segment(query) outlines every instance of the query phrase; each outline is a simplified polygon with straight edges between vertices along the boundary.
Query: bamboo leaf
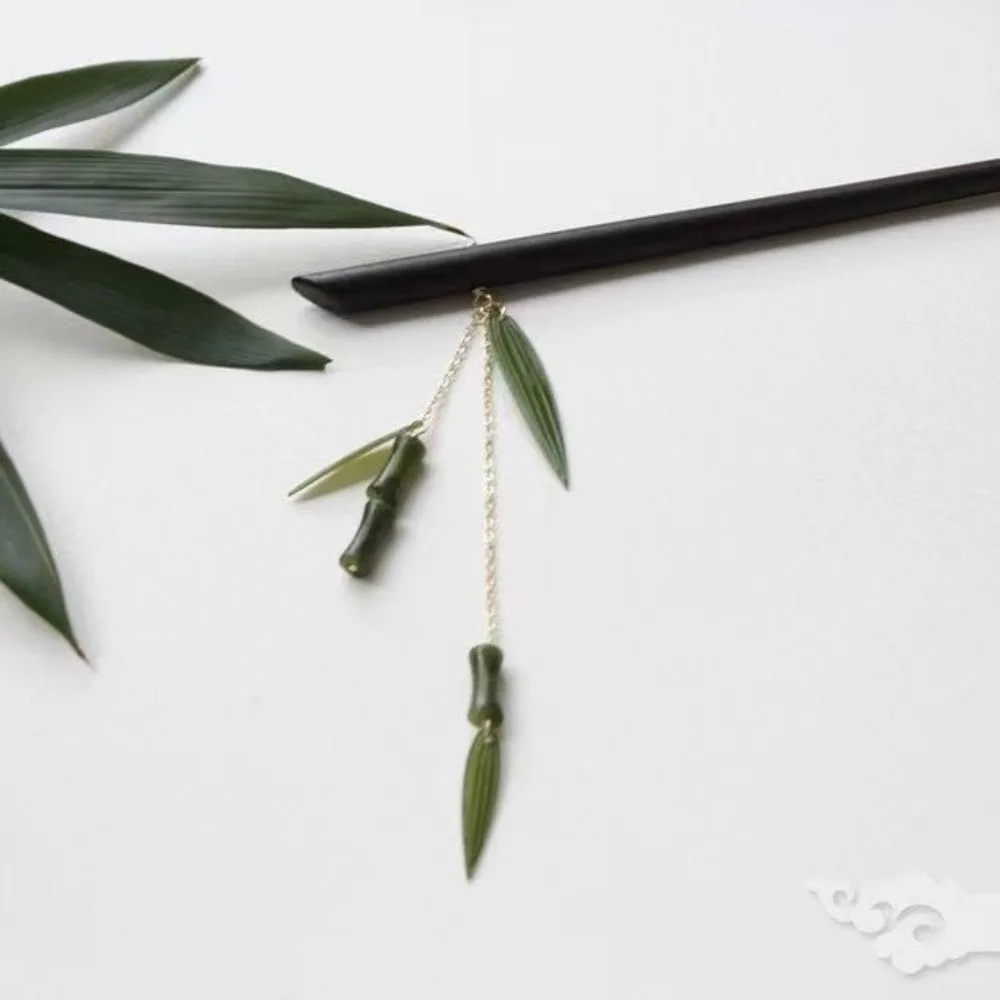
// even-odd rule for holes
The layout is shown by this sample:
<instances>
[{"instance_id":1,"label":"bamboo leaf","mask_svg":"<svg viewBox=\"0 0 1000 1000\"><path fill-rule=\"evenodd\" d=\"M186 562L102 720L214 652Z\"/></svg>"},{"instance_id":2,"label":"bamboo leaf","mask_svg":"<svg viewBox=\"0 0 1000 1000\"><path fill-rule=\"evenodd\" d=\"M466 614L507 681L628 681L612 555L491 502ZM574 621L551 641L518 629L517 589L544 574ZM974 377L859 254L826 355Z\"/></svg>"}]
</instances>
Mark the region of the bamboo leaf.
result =
<instances>
[{"instance_id":1,"label":"bamboo leaf","mask_svg":"<svg viewBox=\"0 0 1000 1000\"><path fill-rule=\"evenodd\" d=\"M0 580L26 605L60 633L80 656L84 655L71 626L57 569L41 524L11 458L0 442Z\"/></svg>"},{"instance_id":2,"label":"bamboo leaf","mask_svg":"<svg viewBox=\"0 0 1000 1000\"><path fill-rule=\"evenodd\" d=\"M535 439L560 481L568 488L568 467L566 451L558 410L550 383L540 358L531 343L516 322L508 314L490 316L490 338L500 368L518 406Z\"/></svg>"},{"instance_id":3,"label":"bamboo leaf","mask_svg":"<svg viewBox=\"0 0 1000 1000\"><path fill-rule=\"evenodd\" d=\"M298 484L288 493L289 497L302 496L308 497L339 490L371 477L379 468L382 458L393 442L399 435L412 433L419 425L419 420L380 436L325 467Z\"/></svg>"},{"instance_id":4,"label":"bamboo leaf","mask_svg":"<svg viewBox=\"0 0 1000 1000\"><path fill-rule=\"evenodd\" d=\"M153 223L234 228L360 228L429 225L465 236L460 229L405 213L273 171L209 164L181 159L96 150L17 150L0 150L0 208L86 216Z\"/></svg>"},{"instance_id":5,"label":"bamboo leaf","mask_svg":"<svg viewBox=\"0 0 1000 1000\"><path fill-rule=\"evenodd\" d=\"M116 62L83 67L28 78L0 87L0 146L39 132L100 116L130 105L154 92L197 64L197 58L170 60Z\"/></svg>"},{"instance_id":6,"label":"bamboo leaf","mask_svg":"<svg viewBox=\"0 0 1000 1000\"><path fill-rule=\"evenodd\" d=\"M473 875L488 835L495 809L500 778L500 742L496 732L488 728L479 731L473 741L467 758L463 786L463 838L466 874L470 879Z\"/></svg>"},{"instance_id":7,"label":"bamboo leaf","mask_svg":"<svg viewBox=\"0 0 1000 1000\"><path fill-rule=\"evenodd\" d=\"M322 369L330 359L286 340L257 325L200 292L157 273L108 254L46 233L11 217L0 215L0 278L38 294L155 351L190 362L216 366L255 369Z\"/></svg>"}]
</instances>

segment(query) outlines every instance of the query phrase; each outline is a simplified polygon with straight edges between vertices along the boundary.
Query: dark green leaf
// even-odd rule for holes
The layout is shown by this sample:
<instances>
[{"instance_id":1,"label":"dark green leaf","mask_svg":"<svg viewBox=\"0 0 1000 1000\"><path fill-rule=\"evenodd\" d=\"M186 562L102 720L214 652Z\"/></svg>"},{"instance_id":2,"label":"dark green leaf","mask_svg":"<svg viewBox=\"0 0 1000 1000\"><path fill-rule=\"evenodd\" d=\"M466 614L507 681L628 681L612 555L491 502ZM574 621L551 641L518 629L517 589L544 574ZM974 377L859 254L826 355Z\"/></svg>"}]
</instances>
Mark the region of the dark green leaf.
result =
<instances>
[{"instance_id":1,"label":"dark green leaf","mask_svg":"<svg viewBox=\"0 0 1000 1000\"><path fill-rule=\"evenodd\" d=\"M391 209L276 172L256 169L214 165L181 159L92 150L19 150L0 150L0 208L48 212L142 222L237 228L358 228L429 225L461 234L450 226Z\"/></svg>"},{"instance_id":2,"label":"dark green leaf","mask_svg":"<svg viewBox=\"0 0 1000 1000\"><path fill-rule=\"evenodd\" d=\"M565 445L556 402L545 370L537 353L517 323L508 315L492 315L490 322L491 342L502 373L526 422L549 463L564 486L568 487L568 466Z\"/></svg>"},{"instance_id":3,"label":"dark green leaf","mask_svg":"<svg viewBox=\"0 0 1000 1000\"><path fill-rule=\"evenodd\" d=\"M35 293L158 352L195 363L248 369L322 369L329 361L324 356L278 337L196 290L157 273L102 252L57 237L0 214L0 278Z\"/></svg>"},{"instance_id":4,"label":"dark green leaf","mask_svg":"<svg viewBox=\"0 0 1000 1000\"><path fill-rule=\"evenodd\" d=\"M391 444L399 435L412 433L418 426L420 422L414 422L379 437L346 455L312 475L289 491L288 496L293 497L303 493L314 495L331 492L354 484L370 477L376 473L383 463L384 454L391 448Z\"/></svg>"},{"instance_id":5,"label":"dark green leaf","mask_svg":"<svg viewBox=\"0 0 1000 1000\"><path fill-rule=\"evenodd\" d=\"M96 117L125 107L147 96L197 64L197 59L118 62L90 66L28 78L0 88L0 146L39 132Z\"/></svg>"},{"instance_id":6,"label":"dark green leaf","mask_svg":"<svg viewBox=\"0 0 1000 1000\"><path fill-rule=\"evenodd\" d=\"M83 654L72 630L56 566L42 527L12 460L0 442L0 580L31 609L62 634L82 658Z\"/></svg>"},{"instance_id":7,"label":"dark green leaf","mask_svg":"<svg viewBox=\"0 0 1000 1000\"><path fill-rule=\"evenodd\" d=\"M500 741L495 731L488 728L479 731L473 741L467 758L463 786L463 838L466 873L469 878L473 875L488 834L495 809L500 777Z\"/></svg>"}]
</instances>

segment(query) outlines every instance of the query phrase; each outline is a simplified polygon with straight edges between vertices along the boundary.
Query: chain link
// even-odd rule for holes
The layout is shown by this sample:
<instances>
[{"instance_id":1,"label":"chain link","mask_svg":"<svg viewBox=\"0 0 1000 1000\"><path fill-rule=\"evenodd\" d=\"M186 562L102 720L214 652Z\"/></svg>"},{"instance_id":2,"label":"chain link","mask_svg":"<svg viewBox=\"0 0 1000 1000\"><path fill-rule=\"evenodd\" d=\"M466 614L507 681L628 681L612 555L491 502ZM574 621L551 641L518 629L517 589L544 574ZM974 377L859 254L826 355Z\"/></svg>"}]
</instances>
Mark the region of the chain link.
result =
<instances>
[{"instance_id":1,"label":"chain link","mask_svg":"<svg viewBox=\"0 0 1000 1000\"><path fill-rule=\"evenodd\" d=\"M474 313L473 318L463 335L451 358L443 375L425 409L417 421L416 434L424 434L429 432L433 426L443 403L466 359L475 340L482 328L482 319Z\"/></svg>"},{"instance_id":2,"label":"chain link","mask_svg":"<svg viewBox=\"0 0 1000 1000\"><path fill-rule=\"evenodd\" d=\"M492 342L488 333L484 336L483 359L483 420L484 442L483 450L484 552L484 600L486 643L499 644L500 616L497 567L498 553L497 480L495 457L497 427L494 400L494 359Z\"/></svg>"}]
</instances>

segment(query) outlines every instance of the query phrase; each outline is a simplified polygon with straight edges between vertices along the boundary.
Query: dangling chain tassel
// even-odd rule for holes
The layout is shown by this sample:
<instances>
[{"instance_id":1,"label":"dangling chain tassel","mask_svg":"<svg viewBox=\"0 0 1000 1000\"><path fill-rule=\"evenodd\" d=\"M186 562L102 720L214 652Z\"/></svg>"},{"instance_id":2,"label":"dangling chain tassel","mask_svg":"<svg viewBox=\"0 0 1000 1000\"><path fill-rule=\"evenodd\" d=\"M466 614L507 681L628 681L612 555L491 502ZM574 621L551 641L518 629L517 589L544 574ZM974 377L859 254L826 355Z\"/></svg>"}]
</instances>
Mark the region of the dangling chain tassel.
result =
<instances>
[{"instance_id":1,"label":"dangling chain tassel","mask_svg":"<svg viewBox=\"0 0 1000 1000\"><path fill-rule=\"evenodd\" d=\"M367 498L360 526L339 562L352 577L370 576L394 526L403 499L420 470L426 451L425 441L476 339L483 337L483 515L485 639L468 653L472 674L472 695L467 719L477 730L466 760L462 800L463 842L467 877L473 876L486 842L496 806L501 767L501 731L504 719L499 697L503 654L499 645L500 623L497 571L498 538L495 448L497 425L494 404L494 367L498 367L542 452L562 484L569 484L566 453L555 400L537 352L499 298L483 289L476 290L472 317L422 415L411 423L379 437L309 477L290 492L293 497L358 481L371 475L375 462L388 453L381 470L367 487Z\"/></svg>"},{"instance_id":2,"label":"dangling chain tassel","mask_svg":"<svg viewBox=\"0 0 1000 1000\"><path fill-rule=\"evenodd\" d=\"M499 608L497 576L497 486L495 464L496 423L493 388L494 362L493 347L488 324L490 320L505 313L503 304L487 292L480 290L476 293L476 316L481 317L484 330L483 404L484 447L483 456L485 628L486 641L470 650L469 657L472 674L472 694L467 720L478 729L467 758L463 784L463 842L467 877L472 877L487 838L495 809L500 779L501 755L499 734L504 718L499 699L500 673L504 654L497 644L499 636Z\"/></svg>"},{"instance_id":3,"label":"dangling chain tassel","mask_svg":"<svg viewBox=\"0 0 1000 1000\"><path fill-rule=\"evenodd\" d=\"M432 427L445 400L477 337L483 335L483 453L485 641L468 653L472 675L472 696L467 719L477 730L468 754L464 775L462 803L463 843L467 878L473 876L488 835L496 805L500 776L500 730L504 720L498 694L503 653L499 646L499 606L497 582L497 495L495 461L496 420L494 402L494 325L505 320L506 308L498 298L482 289L476 290L471 320L425 410L417 420L394 435L387 435L372 444L379 447L392 440L392 450L382 469L367 488L367 500L358 530L339 560L342 568L354 577L370 576L393 528L401 500L418 472L427 451L422 439Z\"/></svg>"}]
</instances>

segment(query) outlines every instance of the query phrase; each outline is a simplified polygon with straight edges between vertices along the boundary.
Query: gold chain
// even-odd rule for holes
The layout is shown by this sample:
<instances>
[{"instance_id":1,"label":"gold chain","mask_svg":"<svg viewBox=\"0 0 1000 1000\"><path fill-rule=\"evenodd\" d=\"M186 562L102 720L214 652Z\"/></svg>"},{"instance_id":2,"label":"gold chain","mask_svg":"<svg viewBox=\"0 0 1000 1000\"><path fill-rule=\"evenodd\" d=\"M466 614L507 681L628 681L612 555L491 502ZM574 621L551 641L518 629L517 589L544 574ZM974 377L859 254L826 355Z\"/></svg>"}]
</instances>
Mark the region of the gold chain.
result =
<instances>
[{"instance_id":1,"label":"gold chain","mask_svg":"<svg viewBox=\"0 0 1000 1000\"><path fill-rule=\"evenodd\" d=\"M487 329L484 337L483 396L483 490L484 512L483 534L484 542L484 599L486 642L499 645L500 619L497 567L498 545L497 496L497 479L495 459L496 434L497 430L494 400L494 358L492 341Z\"/></svg>"},{"instance_id":2,"label":"gold chain","mask_svg":"<svg viewBox=\"0 0 1000 1000\"><path fill-rule=\"evenodd\" d=\"M451 358L445 371L424 411L418 419L414 433L419 435L427 433L431 430L443 403L466 359L473 343L482 328L482 321L475 313L473 318L463 335Z\"/></svg>"},{"instance_id":3,"label":"gold chain","mask_svg":"<svg viewBox=\"0 0 1000 1000\"><path fill-rule=\"evenodd\" d=\"M484 602L486 641L495 644L499 643L500 621L497 562L498 557L497 480L495 454L497 426L494 401L494 353L489 331L491 317L504 315L506 308L500 299L484 289L476 289L472 316L428 404L416 423L413 433L423 435L431 431L443 404L479 335L483 335L483 490Z\"/></svg>"}]
</instances>

